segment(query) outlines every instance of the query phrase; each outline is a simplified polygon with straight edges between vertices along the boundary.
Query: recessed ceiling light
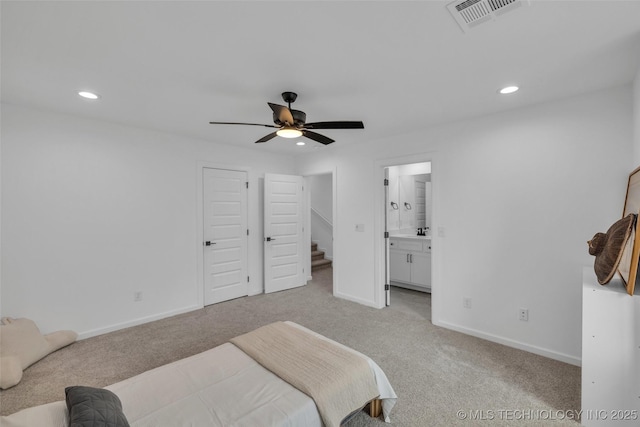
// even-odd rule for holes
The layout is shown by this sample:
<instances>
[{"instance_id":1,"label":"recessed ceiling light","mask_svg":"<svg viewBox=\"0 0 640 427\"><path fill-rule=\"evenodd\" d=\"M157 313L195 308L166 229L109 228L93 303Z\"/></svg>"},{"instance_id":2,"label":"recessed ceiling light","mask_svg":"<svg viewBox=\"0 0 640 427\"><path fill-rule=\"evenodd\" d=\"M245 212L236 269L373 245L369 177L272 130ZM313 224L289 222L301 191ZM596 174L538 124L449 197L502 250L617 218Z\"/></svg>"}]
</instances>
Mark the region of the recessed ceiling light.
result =
<instances>
[{"instance_id":1,"label":"recessed ceiling light","mask_svg":"<svg viewBox=\"0 0 640 427\"><path fill-rule=\"evenodd\" d=\"M510 94L515 92L519 90L519 87L517 86L508 86L499 90L499 93L502 94Z\"/></svg>"},{"instance_id":2,"label":"recessed ceiling light","mask_svg":"<svg viewBox=\"0 0 640 427\"><path fill-rule=\"evenodd\" d=\"M80 96L87 99L95 100L101 97L97 94L91 92L85 91L79 91L78 94Z\"/></svg>"},{"instance_id":3,"label":"recessed ceiling light","mask_svg":"<svg viewBox=\"0 0 640 427\"><path fill-rule=\"evenodd\" d=\"M296 145L300 146L304 146L305 144L305 142L303 141L300 141L296 142Z\"/></svg>"}]
</instances>

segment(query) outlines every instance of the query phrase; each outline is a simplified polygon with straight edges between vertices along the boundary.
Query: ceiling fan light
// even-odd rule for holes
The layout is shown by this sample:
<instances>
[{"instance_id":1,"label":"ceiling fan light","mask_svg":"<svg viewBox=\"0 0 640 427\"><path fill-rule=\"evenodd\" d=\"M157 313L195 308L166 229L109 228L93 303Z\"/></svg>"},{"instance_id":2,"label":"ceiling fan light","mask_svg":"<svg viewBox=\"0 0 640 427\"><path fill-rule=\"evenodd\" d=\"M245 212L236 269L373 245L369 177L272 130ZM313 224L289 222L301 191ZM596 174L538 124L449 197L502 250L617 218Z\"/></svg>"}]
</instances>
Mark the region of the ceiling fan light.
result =
<instances>
[{"instance_id":1,"label":"ceiling fan light","mask_svg":"<svg viewBox=\"0 0 640 427\"><path fill-rule=\"evenodd\" d=\"M286 138L296 138L302 136L302 132L299 130L294 128L288 127L286 127L281 129L276 132L277 135Z\"/></svg>"}]
</instances>

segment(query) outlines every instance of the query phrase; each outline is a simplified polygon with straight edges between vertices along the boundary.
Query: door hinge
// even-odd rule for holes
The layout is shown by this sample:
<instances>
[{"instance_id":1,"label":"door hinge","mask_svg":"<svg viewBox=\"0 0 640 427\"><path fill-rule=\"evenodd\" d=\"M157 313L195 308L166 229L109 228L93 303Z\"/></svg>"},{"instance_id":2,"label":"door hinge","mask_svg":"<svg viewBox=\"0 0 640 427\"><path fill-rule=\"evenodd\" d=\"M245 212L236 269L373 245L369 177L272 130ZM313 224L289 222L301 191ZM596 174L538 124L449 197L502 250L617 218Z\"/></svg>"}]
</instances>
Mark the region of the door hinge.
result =
<instances>
[{"instance_id":1,"label":"door hinge","mask_svg":"<svg viewBox=\"0 0 640 427\"><path fill-rule=\"evenodd\" d=\"M389 238L389 233L390 232L386 231L384 233L384 238Z\"/></svg>"},{"instance_id":2,"label":"door hinge","mask_svg":"<svg viewBox=\"0 0 640 427\"><path fill-rule=\"evenodd\" d=\"M389 284L385 284L385 291L389 291L390 290L390 286Z\"/></svg>"},{"instance_id":3,"label":"door hinge","mask_svg":"<svg viewBox=\"0 0 640 427\"><path fill-rule=\"evenodd\" d=\"M249 187L249 182L247 182L249 181L245 182L247 190Z\"/></svg>"},{"instance_id":4,"label":"door hinge","mask_svg":"<svg viewBox=\"0 0 640 427\"><path fill-rule=\"evenodd\" d=\"M246 232L247 236L249 236L249 229L247 229Z\"/></svg>"},{"instance_id":5,"label":"door hinge","mask_svg":"<svg viewBox=\"0 0 640 427\"><path fill-rule=\"evenodd\" d=\"M249 284L250 278L250 276L247 276L247 281Z\"/></svg>"},{"instance_id":6,"label":"door hinge","mask_svg":"<svg viewBox=\"0 0 640 427\"><path fill-rule=\"evenodd\" d=\"M389 186L389 180L385 178L384 181L384 186Z\"/></svg>"}]
</instances>

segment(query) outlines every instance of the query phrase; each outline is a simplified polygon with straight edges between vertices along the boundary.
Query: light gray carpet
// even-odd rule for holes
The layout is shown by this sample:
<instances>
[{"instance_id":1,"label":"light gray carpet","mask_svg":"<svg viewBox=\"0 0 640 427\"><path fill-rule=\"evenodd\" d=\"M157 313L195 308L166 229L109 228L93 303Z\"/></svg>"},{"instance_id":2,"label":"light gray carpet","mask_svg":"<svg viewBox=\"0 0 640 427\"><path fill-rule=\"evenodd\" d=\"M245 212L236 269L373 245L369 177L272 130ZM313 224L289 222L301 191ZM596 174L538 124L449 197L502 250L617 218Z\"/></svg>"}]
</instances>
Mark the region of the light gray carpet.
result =
<instances>
[{"instance_id":1,"label":"light gray carpet","mask_svg":"<svg viewBox=\"0 0 640 427\"><path fill-rule=\"evenodd\" d=\"M20 384L0 392L1 414L6 415L26 407L64 399L64 387L72 385L106 386L150 369L200 352L225 342L231 338L276 320L291 320L367 354L381 366L399 396L398 402L392 413L392 424L397 426L554 425L580 425L570 419L558 420L566 413L557 411L580 411L580 368L434 326L430 322L430 295L393 287L392 307L379 310L336 298L331 295L331 268L315 272L313 281L307 286L274 294L253 296L214 305L196 311L80 341L54 353L27 369ZM361 412L347 423L349 427L386 425L380 420L374 420ZM476 418L463 420L457 415L459 410Z\"/></svg>"}]
</instances>

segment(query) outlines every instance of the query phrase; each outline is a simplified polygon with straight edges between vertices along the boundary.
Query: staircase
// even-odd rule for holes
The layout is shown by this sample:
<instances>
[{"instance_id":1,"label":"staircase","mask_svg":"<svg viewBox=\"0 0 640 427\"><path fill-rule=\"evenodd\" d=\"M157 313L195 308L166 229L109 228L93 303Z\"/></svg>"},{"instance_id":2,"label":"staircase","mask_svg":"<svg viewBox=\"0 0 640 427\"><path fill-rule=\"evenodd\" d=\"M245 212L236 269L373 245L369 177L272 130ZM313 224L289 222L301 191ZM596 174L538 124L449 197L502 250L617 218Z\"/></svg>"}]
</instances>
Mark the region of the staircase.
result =
<instances>
[{"instance_id":1,"label":"staircase","mask_svg":"<svg viewBox=\"0 0 640 427\"><path fill-rule=\"evenodd\" d=\"M332 265L332 261L324 258L324 251L320 251L317 247L317 243L312 243L311 248L311 268L312 272L331 267Z\"/></svg>"}]
</instances>

